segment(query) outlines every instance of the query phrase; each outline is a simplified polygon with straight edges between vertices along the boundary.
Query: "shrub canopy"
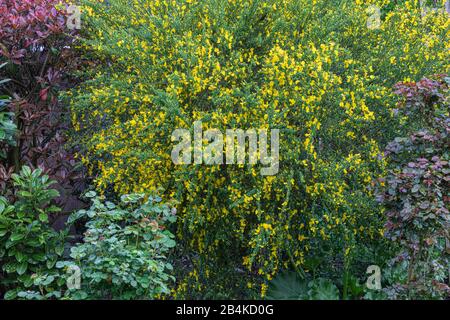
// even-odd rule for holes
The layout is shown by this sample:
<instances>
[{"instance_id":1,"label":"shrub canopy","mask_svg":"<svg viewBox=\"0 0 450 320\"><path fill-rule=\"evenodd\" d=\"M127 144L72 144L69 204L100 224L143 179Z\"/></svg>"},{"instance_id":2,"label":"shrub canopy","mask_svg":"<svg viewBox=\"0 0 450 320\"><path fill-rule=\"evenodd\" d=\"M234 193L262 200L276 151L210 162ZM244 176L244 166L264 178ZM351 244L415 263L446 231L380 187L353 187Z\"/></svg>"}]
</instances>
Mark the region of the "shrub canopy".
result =
<instances>
[{"instance_id":1,"label":"shrub canopy","mask_svg":"<svg viewBox=\"0 0 450 320\"><path fill-rule=\"evenodd\" d=\"M240 274L244 267L255 276L249 287L256 285L264 296L267 282L281 269L293 267L308 269L309 256L328 255L345 259L356 246L378 238L383 232L382 210L374 204L371 182L383 173L385 164L380 151L397 133L393 128L397 120L390 115L396 99L391 89L397 81L415 81L426 75L449 70L449 20L447 14L436 10L422 16L418 1L406 1L394 7L389 1L224 0L112 0L107 1L84 1L84 48L101 62L84 85L71 93L74 125L85 148L83 160L96 175L96 184L101 190L119 193L143 192L159 188L179 201L177 235L184 252L188 252L190 266L174 295L183 296L187 291L191 297L212 285L227 286L221 275ZM170 157L173 146L171 135L176 128L192 129L194 120L203 122L203 129L280 129L280 172L275 176L260 176L260 166L236 165L203 165L175 166ZM371 4L377 5L382 12L380 28L367 28L368 8Z\"/></svg>"}]
</instances>

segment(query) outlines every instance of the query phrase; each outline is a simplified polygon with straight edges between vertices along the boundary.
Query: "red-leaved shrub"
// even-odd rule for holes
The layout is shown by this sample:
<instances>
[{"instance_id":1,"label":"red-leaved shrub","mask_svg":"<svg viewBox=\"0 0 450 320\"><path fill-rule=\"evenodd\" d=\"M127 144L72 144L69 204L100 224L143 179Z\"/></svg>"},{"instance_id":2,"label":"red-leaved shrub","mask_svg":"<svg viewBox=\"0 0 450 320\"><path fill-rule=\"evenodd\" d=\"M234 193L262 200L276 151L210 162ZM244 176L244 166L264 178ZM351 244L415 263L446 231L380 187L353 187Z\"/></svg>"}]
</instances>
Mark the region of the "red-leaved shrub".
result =
<instances>
[{"instance_id":1,"label":"red-leaved shrub","mask_svg":"<svg viewBox=\"0 0 450 320\"><path fill-rule=\"evenodd\" d=\"M74 32L66 27L67 16L67 5L61 4L61 0L0 0L0 63L9 63L1 70L2 74L0 78L11 78L0 90L13 99L8 110L14 113L17 126L19 130L16 146L0 145L7 157L0 164L0 185L8 186L7 182L12 172L18 172L21 166L39 167L51 177L59 182L61 191L67 194L78 188L81 174L76 168L73 151L64 147L66 141L65 130L70 122L66 107L58 102L58 91L67 87L70 83L69 72L76 68L77 59L73 56ZM7 189L12 190L10 183Z\"/></svg>"},{"instance_id":2,"label":"red-leaved shrub","mask_svg":"<svg viewBox=\"0 0 450 320\"><path fill-rule=\"evenodd\" d=\"M450 199L448 193L450 186L449 145L450 119L448 115L450 78L439 76L436 80L424 79L416 83L399 83L396 87L396 93L402 97L399 105L401 114L418 117L422 120L423 128L405 137L398 137L387 146L386 151L391 167L385 181L385 187L380 197L387 209L386 236L398 244L401 249L400 255L408 262L407 282L396 287L398 292L410 298L433 298L444 297L450 293L450 288L446 283L450 259L449 248L446 247L450 240L450 214L449 209Z\"/></svg>"}]
</instances>

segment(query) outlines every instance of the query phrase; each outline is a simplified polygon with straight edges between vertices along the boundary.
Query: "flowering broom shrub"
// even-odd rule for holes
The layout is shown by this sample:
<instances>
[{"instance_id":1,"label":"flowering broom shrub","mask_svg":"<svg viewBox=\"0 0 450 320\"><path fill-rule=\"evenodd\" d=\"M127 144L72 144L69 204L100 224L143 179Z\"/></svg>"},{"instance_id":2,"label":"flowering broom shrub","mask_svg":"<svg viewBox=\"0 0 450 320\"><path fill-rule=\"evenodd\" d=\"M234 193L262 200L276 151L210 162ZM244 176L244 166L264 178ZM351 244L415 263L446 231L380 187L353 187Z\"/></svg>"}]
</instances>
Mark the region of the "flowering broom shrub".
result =
<instances>
[{"instance_id":1,"label":"flowering broom shrub","mask_svg":"<svg viewBox=\"0 0 450 320\"><path fill-rule=\"evenodd\" d=\"M80 144L84 145L83 160L96 177L96 186L103 191L123 194L163 188L168 196L178 200L177 241L188 265L174 293L175 297L207 297L209 289L217 293L227 287L229 297L242 295L240 284L233 279L249 279L248 286L264 296L268 281L282 269L308 269L308 257L322 255L344 261L358 245L368 244L382 235L383 214L373 200L371 182L384 172L385 164L379 148L395 137L396 118L391 116L395 98L390 89L399 80L409 81L449 68L449 16L438 10L422 16L418 1L406 1L400 6L392 6L391 1L358 1L254 0L202 1L132 0L90 1L84 0L84 47L91 57L104 62L96 68L85 72L91 79L67 95L72 102L74 124ZM260 165L174 165L170 157L173 146L171 135L176 128L192 129L194 121L202 121L204 129L280 129L280 167L277 176L260 176ZM388 7L378 28L367 28L368 10L370 3L382 8Z\"/></svg>"}]
</instances>

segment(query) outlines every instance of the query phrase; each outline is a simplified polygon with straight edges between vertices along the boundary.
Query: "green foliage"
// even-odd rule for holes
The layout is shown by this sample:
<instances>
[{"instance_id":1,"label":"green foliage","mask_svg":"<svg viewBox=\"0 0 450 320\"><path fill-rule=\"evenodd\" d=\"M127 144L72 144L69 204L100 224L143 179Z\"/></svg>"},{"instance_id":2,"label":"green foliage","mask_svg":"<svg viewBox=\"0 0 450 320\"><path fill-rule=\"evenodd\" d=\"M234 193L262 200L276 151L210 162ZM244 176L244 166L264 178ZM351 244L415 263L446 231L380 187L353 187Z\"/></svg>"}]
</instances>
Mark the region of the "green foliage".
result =
<instances>
[{"instance_id":1,"label":"green foliage","mask_svg":"<svg viewBox=\"0 0 450 320\"><path fill-rule=\"evenodd\" d=\"M352 299L357 299L361 298L364 294L366 290L366 289L365 285L360 283L359 279L355 276L354 275L350 275L347 279L347 296Z\"/></svg>"},{"instance_id":2,"label":"green foliage","mask_svg":"<svg viewBox=\"0 0 450 320\"><path fill-rule=\"evenodd\" d=\"M55 232L49 224L49 216L60 211L58 207L51 205L51 201L59 195L57 191L49 188L54 182L49 180L48 176L42 174L40 169L32 170L25 165L19 174L14 174L12 178L17 189L16 199L13 203L0 196L0 248L1 268L5 275L1 282L2 288L11 289L5 295L6 299L16 298L19 292L34 286L35 279L51 270L64 251L64 240L66 235L65 231Z\"/></svg>"},{"instance_id":3,"label":"green foliage","mask_svg":"<svg viewBox=\"0 0 450 320\"><path fill-rule=\"evenodd\" d=\"M285 272L277 275L277 277L270 282L267 295L267 299L284 300L295 300L304 299L307 295L308 288L307 283L300 278L295 272Z\"/></svg>"},{"instance_id":4,"label":"green foliage","mask_svg":"<svg viewBox=\"0 0 450 320\"><path fill-rule=\"evenodd\" d=\"M5 112L6 107L10 103L10 99L8 96L2 95L0 91L0 158L6 158L6 153L2 150L1 145L2 143L6 143L7 145L12 146L16 145L15 134L16 136L17 128L13 118L13 114L9 112ZM0 88L5 83L9 81L9 79L0 79ZM6 62L0 65L0 70L6 66Z\"/></svg>"},{"instance_id":5,"label":"green foliage","mask_svg":"<svg viewBox=\"0 0 450 320\"><path fill-rule=\"evenodd\" d=\"M101 197L97 197L95 192L90 191L87 195L92 201L92 206L87 210L81 210L71 215L68 223L87 219L83 242L71 248L70 261L60 261L55 266L62 270L74 270L77 266L81 271L81 287L64 291L64 297L71 299L151 299L169 293L169 285L175 278L169 274L173 268L166 257L175 245L174 236L165 228L176 220L175 210L167 204L163 204L158 196L146 198L144 194L123 195L119 206L107 201L103 202Z\"/></svg>"},{"instance_id":6,"label":"green foliage","mask_svg":"<svg viewBox=\"0 0 450 320\"><path fill-rule=\"evenodd\" d=\"M270 282L267 297L268 299L283 300L338 300L340 296L339 290L333 282L328 279L319 278L308 281L302 278L296 273L287 271L280 274Z\"/></svg>"},{"instance_id":7,"label":"green foliage","mask_svg":"<svg viewBox=\"0 0 450 320\"><path fill-rule=\"evenodd\" d=\"M339 291L335 284L333 284L329 279L319 278L313 280L308 284L309 288L310 288L308 292L310 300L339 300Z\"/></svg>"},{"instance_id":8,"label":"green foliage","mask_svg":"<svg viewBox=\"0 0 450 320\"><path fill-rule=\"evenodd\" d=\"M12 146L16 145L15 137L17 130L16 125L13 119L13 114L9 112L3 112L10 101L7 96L0 96L0 143L5 143L8 145ZM0 158L5 158L5 153L0 150Z\"/></svg>"}]
</instances>

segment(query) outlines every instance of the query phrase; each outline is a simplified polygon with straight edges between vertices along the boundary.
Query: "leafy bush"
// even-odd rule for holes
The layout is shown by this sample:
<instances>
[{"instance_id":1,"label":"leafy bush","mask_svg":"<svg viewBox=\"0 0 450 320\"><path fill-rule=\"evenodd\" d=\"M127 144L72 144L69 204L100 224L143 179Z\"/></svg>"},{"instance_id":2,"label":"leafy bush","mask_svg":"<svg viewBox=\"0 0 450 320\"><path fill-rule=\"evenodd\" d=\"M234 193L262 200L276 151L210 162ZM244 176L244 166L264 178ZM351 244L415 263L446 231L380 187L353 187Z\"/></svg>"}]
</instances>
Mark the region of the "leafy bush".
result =
<instances>
[{"instance_id":1,"label":"leafy bush","mask_svg":"<svg viewBox=\"0 0 450 320\"><path fill-rule=\"evenodd\" d=\"M0 95L0 159L6 159L6 155L2 148L5 143L8 146L14 146L16 142L15 137L16 132L17 128L13 120L13 114L9 112L5 112L7 106L10 102L10 97L4 95ZM9 81L11 79L0 79L0 89L1 85ZM8 64L3 62L0 66L0 70Z\"/></svg>"},{"instance_id":2,"label":"leafy bush","mask_svg":"<svg viewBox=\"0 0 450 320\"><path fill-rule=\"evenodd\" d=\"M446 70L450 61L447 46L449 20L446 14L436 11L423 16L416 1L408 1L387 11L379 29L367 29L367 4L377 4L382 8L387 1L341 1L271 0L139 1L113 0L106 3L84 0L85 37L83 45L89 57L105 62L85 72L91 79L69 94L78 144L84 145L83 160L96 176L96 185L100 190L121 194L163 187L166 194L179 200L178 240L189 266L180 270L180 281L174 297L200 297L214 284L225 288L230 278L248 279L250 288L259 287L261 296L265 294L267 284L281 269L302 268L309 257L321 253L337 266L348 265L343 263L355 248L378 240L382 233L383 215L374 202L372 180L383 174L385 164L379 147L397 136L398 119L390 116L396 99L390 89L399 80L417 80L425 74ZM281 129L281 162L278 176L261 177L259 173L260 166L175 166L170 158L172 146L171 135L175 128L190 128L200 119L205 129L258 128ZM228 297L245 296L241 288L230 287Z\"/></svg>"},{"instance_id":3,"label":"leafy bush","mask_svg":"<svg viewBox=\"0 0 450 320\"><path fill-rule=\"evenodd\" d=\"M19 175L13 173L12 178L17 189L16 200L12 203L0 196L0 263L4 278L0 278L1 289L10 289L5 295L6 300L16 298L19 292L33 287L35 278L52 270L64 251L64 242L66 235L65 231L55 232L48 223L50 215L61 210L57 207L51 205L51 201L59 195L57 191L49 187L55 182L50 180L48 176L42 174L40 168L33 171L25 165Z\"/></svg>"},{"instance_id":4,"label":"leafy bush","mask_svg":"<svg viewBox=\"0 0 450 320\"><path fill-rule=\"evenodd\" d=\"M73 32L66 27L67 14L64 3L59 0L0 0L0 61L10 62L0 70L1 77L12 79L3 85L0 91L0 95L6 94L12 98L11 103L3 106L9 112L13 114L19 133L7 146L0 146L6 157L0 164L0 184L4 190L12 171L18 172L23 164L33 167L40 167L64 187L68 187L78 182L79 172L74 169L75 163L72 153L63 147L66 138L62 130L67 129L68 121L67 108L58 104L58 91L67 86L68 72L76 68L77 60L72 54Z\"/></svg>"},{"instance_id":5,"label":"leafy bush","mask_svg":"<svg viewBox=\"0 0 450 320\"><path fill-rule=\"evenodd\" d=\"M299 277L295 272L285 272L279 274L276 278L272 280L269 286L267 297L268 299L283 300L338 300L340 296L338 288L328 279L319 278L308 281Z\"/></svg>"},{"instance_id":6,"label":"leafy bush","mask_svg":"<svg viewBox=\"0 0 450 320\"><path fill-rule=\"evenodd\" d=\"M16 142L15 138L15 134L17 129L15 124L13 120L13 114L8 112L4 112L6 105L10 102L9 97L5 96L0 96L0 144L5 144L9 146L14 146ZM6 154L0 151L0 158L4 159L6 158Z\"/></svg>"},{"instance_id":7,"label":"leafy bush","mask_svg":"<svg viewBox=\"0 0 450 320\"><path fill-rule=\"evenodd\" d=\"M169 284L175 279L170 273L173 269L167 258L167 254L175 245L174 236L165 228L176 220L175 210L167 204L161 203L161 199L157 197L150 197L144 202L144 194L138 194L122 196L119 207L110 202L102 202L100 197L96 196L95 192L90 192L86 195L92 199L92 206L87 210L78 211L70 216L69 224L79 220L87 219L83 242L71 248L70 260L57 262L56 267L65 270L72 271L79 268L81 277L81 288L60 288L60 295L70 299L151 299L170 293ZM42 298L38 292L27 292L27 298ZM62 273L60 277L68 280L67 275Z\"/></svg>"},{"instance_id":8,"label":"leafy bush","mask_svg":"<svg viewBox=\"0 0 450 320\"><path fill-rule=\"evenodd\" d=\"M397 138L389 144L386 150L391 166L389 173L385 180L386 186L381 198L387 208L386 236L400 245L402 251L396 261L406 267L404 281L398 283L390 290L393 298L405 297L414 298L441 298L450 294L450 287L445 283L450 263L450 256L445 242L450 240L449 188L450 174L448 146L450 128L449 107L449 92L450 78L441 77L435 80L424 79L416 83L401 83L397 85L397 93L403 97L399 109L402 114L408 113L412 117L420 117L426 126L422 130L411 133L408 137Z\"/></svg>"}]
</instances>

